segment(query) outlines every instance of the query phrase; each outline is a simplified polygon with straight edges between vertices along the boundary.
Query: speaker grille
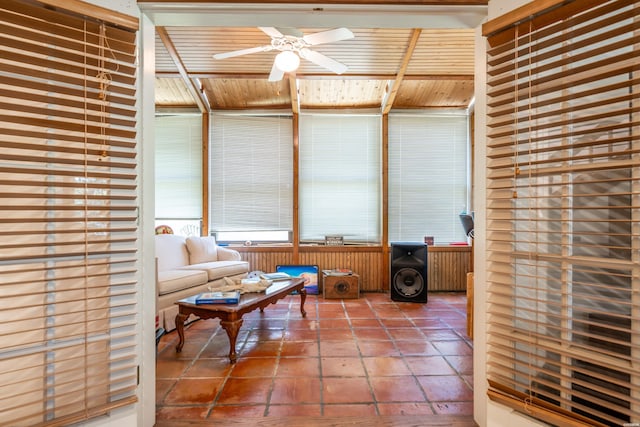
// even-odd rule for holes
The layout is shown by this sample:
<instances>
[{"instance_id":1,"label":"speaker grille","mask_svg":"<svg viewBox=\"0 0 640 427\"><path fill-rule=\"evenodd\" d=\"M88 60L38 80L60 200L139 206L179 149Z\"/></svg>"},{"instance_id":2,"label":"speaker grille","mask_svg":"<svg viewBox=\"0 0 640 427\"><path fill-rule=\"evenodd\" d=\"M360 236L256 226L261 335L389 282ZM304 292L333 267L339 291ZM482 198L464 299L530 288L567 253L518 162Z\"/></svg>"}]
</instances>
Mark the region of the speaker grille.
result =
<instances>
[{"instance_id":1,"label":"speaker grille","mask_svg":"<svg viewBox=\"0 0 640 427\"><path fill-rule=\"evenodd\" d=\"M424 290L424 281L420 273L416 270L412 268L402 268L394 275L393 284L394 287L399 294L406 297L414 297Z\"/></svg>"}]
</instances>

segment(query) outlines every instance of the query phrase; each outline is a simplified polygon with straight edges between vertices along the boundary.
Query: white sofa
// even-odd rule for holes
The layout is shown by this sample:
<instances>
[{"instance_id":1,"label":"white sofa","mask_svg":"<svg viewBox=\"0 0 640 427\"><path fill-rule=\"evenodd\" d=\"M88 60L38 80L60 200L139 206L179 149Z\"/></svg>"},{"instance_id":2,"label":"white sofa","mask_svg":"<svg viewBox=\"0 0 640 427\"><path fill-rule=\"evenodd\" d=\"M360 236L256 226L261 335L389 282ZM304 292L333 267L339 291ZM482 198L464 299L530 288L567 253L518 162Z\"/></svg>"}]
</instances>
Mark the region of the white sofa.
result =
<instances>
[{"instance_id":1,"label":"white sofa","mask_svg":"<svg viewBox=\"0 0 640 427\"><path fill-rule=\"evenodd\" d=\"M249 271L249 263L241 260L239 252L229 248L218 246L214 237L187 237L170 234L159 234L155 236L156 258L156 269L157 311L159 319L159 326L168 331L175 329L175 317L178 312L178 306L174 303L181 299L202 292L207 291L209 287L216 287L224 284L224 277L235 279L244 278Z\"/></svg>"}]
</instances>

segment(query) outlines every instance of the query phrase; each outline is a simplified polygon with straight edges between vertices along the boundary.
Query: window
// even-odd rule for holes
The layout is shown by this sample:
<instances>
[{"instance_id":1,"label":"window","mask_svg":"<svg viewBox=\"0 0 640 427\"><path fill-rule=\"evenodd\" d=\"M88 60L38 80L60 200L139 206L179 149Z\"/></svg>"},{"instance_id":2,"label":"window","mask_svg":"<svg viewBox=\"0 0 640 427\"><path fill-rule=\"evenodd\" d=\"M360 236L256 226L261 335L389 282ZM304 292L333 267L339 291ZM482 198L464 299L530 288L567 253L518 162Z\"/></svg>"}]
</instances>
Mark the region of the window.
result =
<instances>
[{"instance_id":1,"label":"window","mask_svg":"<svg viewBox=\"0 0 640 427\"><path fill-rule=\"evenodd\" d=\"M263 241L275 231L290 232L292 228L293 194L293 132L292 117L243 114L213 114L210 156L210 221L211 231L223 237L225 232L250 232L241 234L246 240Z\"/></svg>"},{"instance_id":2,"label":"window","mask_svg":"<svg viewBox=\"0 0 640 427\"><path fill-rule=\"evenodd\" d=\"M198 114L182 114L178 115L158 115L155 122L156 186L155 209L156 225L169 225L173 230L175 234L186 235L200 235L200 228L202 213L202 116Z\"/></svg>"},{"instance_id":3,"label":"window","mask_svg":"<svg viewBox=\"0 0 640 427\"><path fill-rule=\"evenodd\" d=\"M89 17L84 3L69 0L54 8L34 1L3 1L0 7L2 35L0 77L3 101L0 125L2 160L0 164L0 233L3 237L0 246L0 376L0 417L5 425L68 425L108 413L116 408L137 402L137 349L138 229L136 115L136 19L109 11L100 16Z\"/></svg>"},{"instance_id":4,"label":"window","mask_svg":"<svg viewBox=\"0 0 640 427\"><path fill-rule=\"evenodd\" d=\"M469 169L468 118L466 113L449 113L422 115L397 114L389 114L389 194L388 198L389 212L389 241L423 241L425 236L433 236L436 244L468 240L460 223L459 214L467 210L469 194Z\"/></svg>"},{"instance_id":5,"label":"window","mask_svg":"<svg viewBox=\"0 0 640 427\"><path fill-rule=\"evenodd\" d=\"M523 8L524 20L499 28L488 22L485 31L488 36L487 246L488 272L488 364L489 396L518 410L554 424L618 426L640 422L639 367L640 320L638 226L640 190L640 132L638 112L640 105L638 28L640 1L578 2L560 2L549 10L532 13Z\"/></svg>"},{"instance_id":6,"label":"window","mask_svg":"<svg viewBox=\"0 0 640 427\"><path fill-rule=\"evenodd\" d=\"M339 115L304 114L300 116L300 168L299 177L300 211L300 240L304 242L320 241L324 242L326 235L342 235L346 243L381 243L381 127L380 116L364 115L339 116Z\"/></svg>"}]
</instances>

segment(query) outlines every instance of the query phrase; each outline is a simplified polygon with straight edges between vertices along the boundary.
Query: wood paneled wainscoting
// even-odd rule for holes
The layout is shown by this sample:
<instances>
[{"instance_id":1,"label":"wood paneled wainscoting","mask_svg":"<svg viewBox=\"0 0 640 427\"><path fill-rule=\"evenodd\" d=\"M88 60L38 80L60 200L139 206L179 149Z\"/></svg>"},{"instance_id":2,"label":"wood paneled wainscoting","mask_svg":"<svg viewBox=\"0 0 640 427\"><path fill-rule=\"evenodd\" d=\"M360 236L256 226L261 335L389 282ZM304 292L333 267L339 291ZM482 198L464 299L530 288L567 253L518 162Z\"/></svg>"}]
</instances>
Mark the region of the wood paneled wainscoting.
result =
<instances>
[{"instance_id":1,"label":"wood paneled wainscoting","mask_svg":"<svg viewBox=\"0 0 640 427\"><path fill-rule=\"evenodd\" d=\"M327 269L340 268L347 268L360 275L360 290L364 292L383 292L388 291L390 282L389 273L390 267L389 250L384 251L382 246L350 246L300 246L295 255L293 246L246 246L232 247L241 253L242 259L250 262L250 269L268 272L275 271L276 265L283 264L307 264L318 265L320 271ZM471 269L471 246L428 246L428 290L436 292L445 291L466 291L466 275Z\"/></svg>"},{"instance_id":2,"label":"wood paneled wainscoting","mask_svg":"<svg viewBox=\"0 0 640 427\"><path fill-rule=\"evenodd\" d=\"M466 291L467 273L471 271L472 267L471 260L471 246L429 246L428 251L428 291Z\"/></svg>"}]
</instances>

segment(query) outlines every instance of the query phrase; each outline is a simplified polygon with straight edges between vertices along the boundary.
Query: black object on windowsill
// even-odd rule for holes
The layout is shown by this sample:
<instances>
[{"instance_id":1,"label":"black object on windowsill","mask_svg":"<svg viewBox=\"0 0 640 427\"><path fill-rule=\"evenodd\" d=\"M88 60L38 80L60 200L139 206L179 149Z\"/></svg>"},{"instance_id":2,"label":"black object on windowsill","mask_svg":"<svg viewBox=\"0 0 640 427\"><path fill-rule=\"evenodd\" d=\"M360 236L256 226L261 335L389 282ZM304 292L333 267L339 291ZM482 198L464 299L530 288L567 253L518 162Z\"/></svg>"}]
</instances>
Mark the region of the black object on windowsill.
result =
<instances>
[{"instance_id":1,"label":"black object on windowsill","mask_svg":"<svg viewBox=\"0 0 640 427\"><path fill-rule=\"evenodd\" d=\"M472 239L474 238L474 220L473 215L472 215L464 213L459 215L459 217L466 235Z\"/></svg>"}]
</instances>

